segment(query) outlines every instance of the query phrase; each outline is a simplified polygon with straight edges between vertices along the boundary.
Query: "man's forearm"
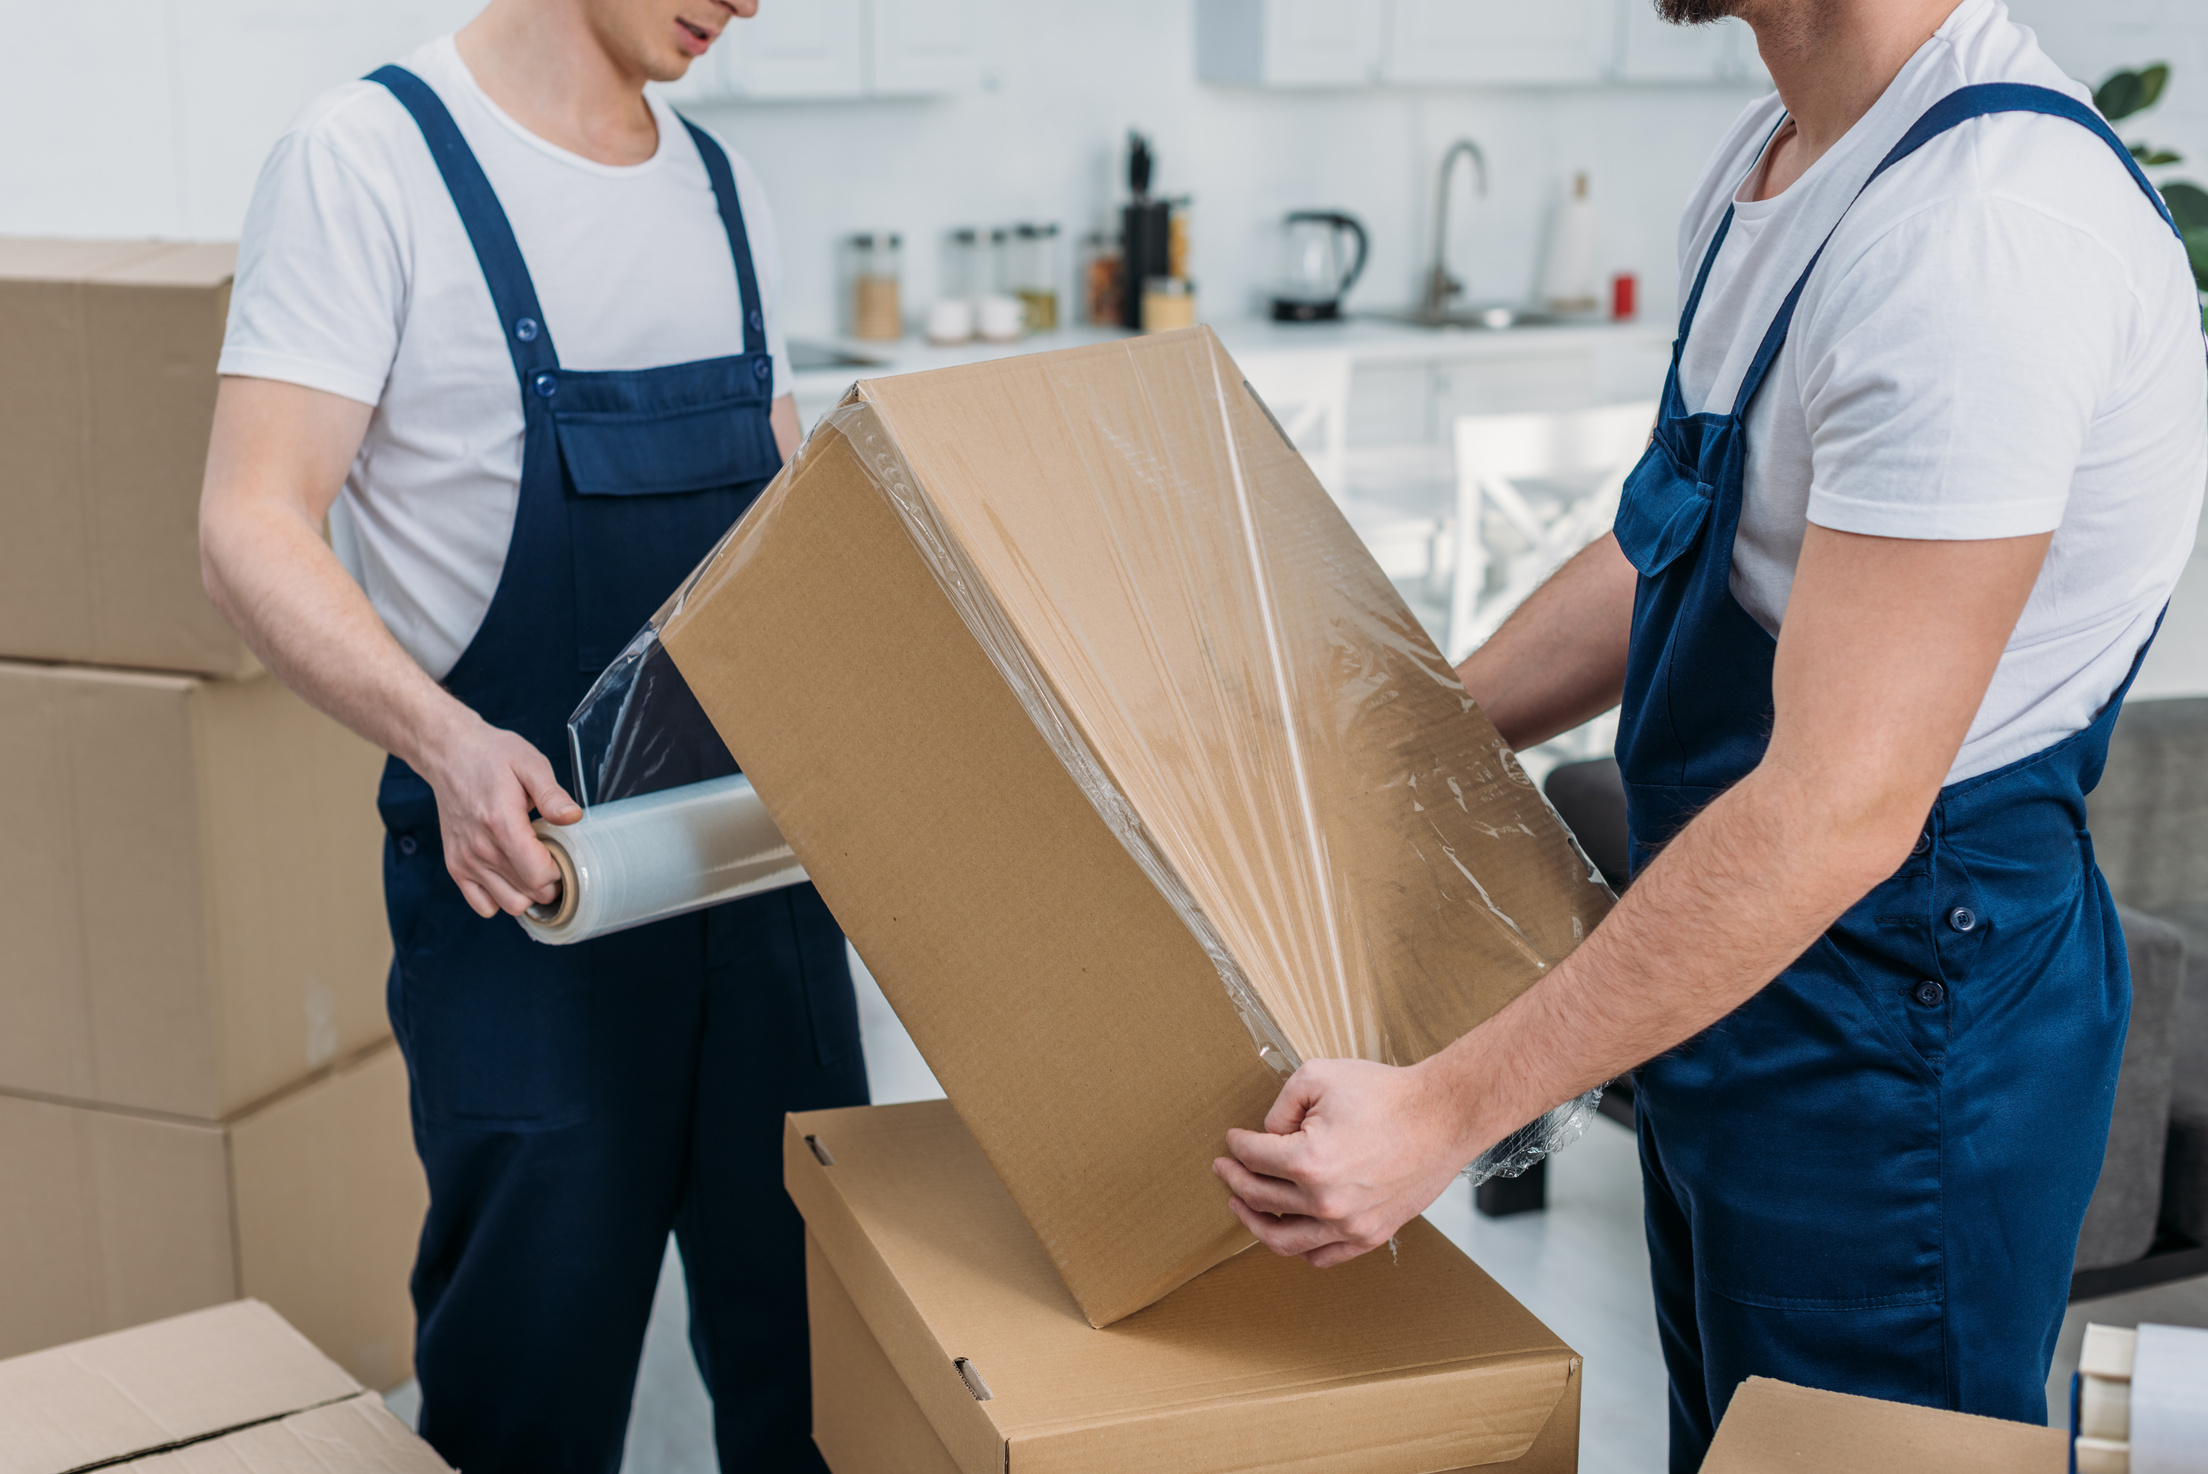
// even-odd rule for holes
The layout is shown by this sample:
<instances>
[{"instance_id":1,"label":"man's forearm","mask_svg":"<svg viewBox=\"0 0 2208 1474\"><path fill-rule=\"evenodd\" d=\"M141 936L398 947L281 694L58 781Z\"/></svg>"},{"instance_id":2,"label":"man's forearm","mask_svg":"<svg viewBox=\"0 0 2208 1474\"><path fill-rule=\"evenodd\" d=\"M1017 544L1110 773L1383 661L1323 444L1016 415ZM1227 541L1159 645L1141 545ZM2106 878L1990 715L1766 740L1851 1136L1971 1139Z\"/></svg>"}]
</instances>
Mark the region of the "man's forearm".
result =
<instances>
[{"instance_id":1,"label":"man's forearm","mask_svg":"<svg viewBox=\"0 0 2208 1474\"><path fill-rule=\"evenodd\" d=\"M369 407L300 386L258 379L224 378L218 392L200 519L203 578L209 596L254 652L285 684L371 742L419 767L437 738L465 727L474 715L440 688L399 646L320 535L320 526L367 424Z\"/></svg>"},{"instance_id":2,"label":"man's forearm","mask_svg":"<svg viewBox=\"0 0 2208 1474\"><path fill-rule=\"evenodd\" d=\"M1513 748L1533 746L1615 707L1622 695L1636 574L1607 533L1559 569L1457 671L1467 691Z\"/></svg>"},{"instance_id":3,"label":"man's forearm","mask_svg":"<svg viewBox=\"0 0 2208 1474\"><path fill-rule=\"evenodd\" d=\"M209 594L260 659L287 686L364 738L418 766L442 729L469 720L469 711L437 685L398 645L317 533L286 513L248 513L232 518L202 535Z\"/></svg>"},{"instance_id":4,"label":"man's forearm","mask_svg":"<svg viewBox=\"0 0 2208 1474\"><path fill-rule=\"evenodd\" d=\"M1836 918L1901 862L1910 836L1883 805L1842 806L1802 776L1766 767L1705 808L1638 878L1609 917L1545 979L1434 1059L1450 1117L1463 1125L1469 1154L1568 1099L1691 1037L1740 1006L1812 945Z\"/></svg>"}]
</instances>

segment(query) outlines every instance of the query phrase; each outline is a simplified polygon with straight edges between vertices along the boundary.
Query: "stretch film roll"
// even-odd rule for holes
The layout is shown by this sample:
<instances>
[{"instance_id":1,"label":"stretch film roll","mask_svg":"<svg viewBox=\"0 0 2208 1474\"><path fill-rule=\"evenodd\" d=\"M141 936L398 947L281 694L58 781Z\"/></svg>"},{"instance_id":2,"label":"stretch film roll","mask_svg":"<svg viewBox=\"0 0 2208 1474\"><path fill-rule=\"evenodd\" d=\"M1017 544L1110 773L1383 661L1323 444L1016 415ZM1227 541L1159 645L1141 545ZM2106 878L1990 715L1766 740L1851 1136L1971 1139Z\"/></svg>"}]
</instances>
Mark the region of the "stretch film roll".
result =
<instances>
[{"instance_id":1,"label":"stretch film roll","mask_svg":"<svg viewBox=\"0 0 2208 1474\"><path fill-rule=\"evenodd\" d=\"M553 945L570 944L745 896L802 882L806 874L744 776L736 775L595 806L572 825L554 826L539 820L535 827L562 870L562 895L554 904L532 908L518 920L536 940Z\"/></svg>"}]
</instances>

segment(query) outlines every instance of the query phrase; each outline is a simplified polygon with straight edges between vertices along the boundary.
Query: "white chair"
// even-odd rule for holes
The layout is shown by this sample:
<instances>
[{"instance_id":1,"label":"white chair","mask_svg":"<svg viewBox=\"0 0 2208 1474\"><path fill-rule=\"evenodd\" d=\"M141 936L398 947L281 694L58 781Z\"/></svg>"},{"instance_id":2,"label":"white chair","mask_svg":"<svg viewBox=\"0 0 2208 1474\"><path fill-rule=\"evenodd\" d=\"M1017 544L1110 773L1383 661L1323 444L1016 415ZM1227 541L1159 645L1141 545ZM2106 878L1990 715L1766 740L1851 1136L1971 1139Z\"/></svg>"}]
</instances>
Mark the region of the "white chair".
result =
<instances>
[{"instance_id":1,"label":"white chair","mask_svg":"<svg viewBox=\"0 0 2208 1474\"><path fill-rule=\"evenodd\" d=\"M1452 563L1447 655L1459 663L1488 636L1557 568L1613 525L1624 480L1645 450L1658 409L1653 400L1568 412L1461 416L1454 423L1456 505L1450 532Z\"/></svg>"},{"instance_id":2,"label":"white chair","mask_svg":"<svg viewBox=\"0 0 2208 1474\"><path fill-rule=\"evenodd\" d=\"M1352 360L1347 353L1316 350L1253 353L1237 360L1247 382L1269 409L1289 440L1301 450L1323 486L1336 498L1342 494Z\"/></svg>"}]
</instances>

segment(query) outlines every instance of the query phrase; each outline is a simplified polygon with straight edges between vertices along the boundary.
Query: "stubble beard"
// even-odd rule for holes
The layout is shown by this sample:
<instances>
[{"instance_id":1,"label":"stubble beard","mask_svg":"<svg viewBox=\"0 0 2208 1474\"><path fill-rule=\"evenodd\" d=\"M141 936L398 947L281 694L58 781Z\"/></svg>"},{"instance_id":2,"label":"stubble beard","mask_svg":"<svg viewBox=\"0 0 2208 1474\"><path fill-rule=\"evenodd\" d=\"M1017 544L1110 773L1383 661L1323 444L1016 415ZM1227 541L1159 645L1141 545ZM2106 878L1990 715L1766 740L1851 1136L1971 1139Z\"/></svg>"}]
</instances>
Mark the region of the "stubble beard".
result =
<instances>
[{"instance_id":1,"label":"stubble beard","mask_svg":"<svg viewBox=\"0 0 2208 1474\"><path fill-rule=\"evenodd\" d=\"M1675 25L1704 25L1741 15L1749 0L1655 0L1656 12L1661 19Z\"/></svg>"}]
</instances>

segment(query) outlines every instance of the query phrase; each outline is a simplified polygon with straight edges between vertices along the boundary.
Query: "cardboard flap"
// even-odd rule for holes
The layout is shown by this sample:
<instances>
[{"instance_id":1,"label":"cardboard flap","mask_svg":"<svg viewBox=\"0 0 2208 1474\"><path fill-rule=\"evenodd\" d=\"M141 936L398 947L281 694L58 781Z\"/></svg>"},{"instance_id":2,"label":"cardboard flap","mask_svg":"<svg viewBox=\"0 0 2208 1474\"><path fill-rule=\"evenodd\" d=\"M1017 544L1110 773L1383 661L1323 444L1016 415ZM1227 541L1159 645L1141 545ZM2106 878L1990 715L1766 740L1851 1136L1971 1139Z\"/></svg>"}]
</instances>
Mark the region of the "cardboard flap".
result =
<instances>
[{"instance_id":1,"label":"cardboard flap","mask_svg":"<svg viewBox=\"0 0 2208 1474\"><path fill-rule=\"evenodd\" d=\"M364 1395L248 1428L232 1434L119 1466L119 1474L454 1474L424 1441L405 1428L375 1393Z\"/></svg>"},{"instance_id":2,"label":"cardboard flap","mask_svg":"<svg viewBox=\"0 0 2208 1474\"><path fill-rule=\"evenodd\" d=\"M2068 1463L2068 1438L2054 1429L1801 1387L1767 1378L1750 1377L1733 1396L1706 1458L1701 1474L1917 1474L2062 1474Z\"/></svg>"},{"instance_id":3,"label":"cardboard flap","mask_svg":"<svg viewBox=\"0 0 2208 1474\"><path fill-rule=\"evenodd\" d=\"M65 1474L354 1396L364 1389L266 1305L248 1299L0 1362L0 1474Z\"/></svg>"},{"instance_id":4,"label":"cardboard flap","mask_svg":"<svg viewBox=\"0 0 2208 1474\"><path fill-rule=\"evenodd\" d=\"M1412 1474L1504 1462L1526 1453L1572 1385L1579 1361L1562 1343L1422 1219L1405 1226L1394 1255L1382 1251L1327 1272L1257 1251L1239 1256L1108 1329L1091 1328L947 1101L792 1116L786 1160L791 1192L828 1259L943 1443L970 1473L1168 1466L1198 1474L1319 1459L1312 1467L1369 1474ZM978 1414L1002 1441L989 1447L973 1436Z\"/></svg>"}]
</instances>

